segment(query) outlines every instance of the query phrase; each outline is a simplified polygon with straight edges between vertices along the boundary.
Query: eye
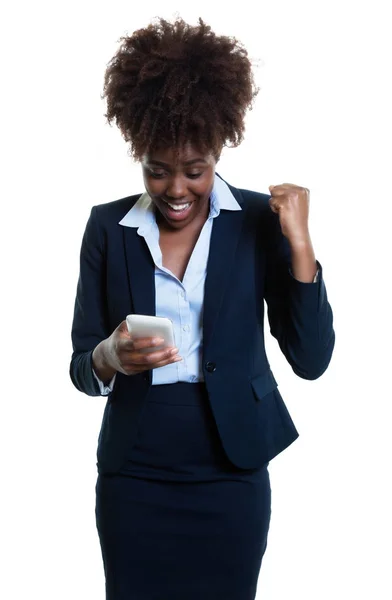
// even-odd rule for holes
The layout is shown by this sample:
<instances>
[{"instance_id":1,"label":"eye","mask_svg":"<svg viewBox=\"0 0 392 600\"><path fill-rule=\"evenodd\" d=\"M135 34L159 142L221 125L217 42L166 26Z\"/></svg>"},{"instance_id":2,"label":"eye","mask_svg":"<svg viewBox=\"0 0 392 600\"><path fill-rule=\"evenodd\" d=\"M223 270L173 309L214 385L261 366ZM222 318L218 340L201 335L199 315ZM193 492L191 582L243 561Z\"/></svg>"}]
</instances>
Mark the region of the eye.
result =
<instances>
[{"instance_id":1,"label":"eye","mask_svg":"<svg viewBox=\"0 0 392 600\"><path fill-rule=\"evenodd\" d=\"M164 177L165 176L165 172L159 173L151 171L150 172L151 177L158 179L160 179ZM199 178L202 174L203 173L198 173L194 174L187 174L187 177L191 179L195 179Z\"/></svg>"}]
</instances>

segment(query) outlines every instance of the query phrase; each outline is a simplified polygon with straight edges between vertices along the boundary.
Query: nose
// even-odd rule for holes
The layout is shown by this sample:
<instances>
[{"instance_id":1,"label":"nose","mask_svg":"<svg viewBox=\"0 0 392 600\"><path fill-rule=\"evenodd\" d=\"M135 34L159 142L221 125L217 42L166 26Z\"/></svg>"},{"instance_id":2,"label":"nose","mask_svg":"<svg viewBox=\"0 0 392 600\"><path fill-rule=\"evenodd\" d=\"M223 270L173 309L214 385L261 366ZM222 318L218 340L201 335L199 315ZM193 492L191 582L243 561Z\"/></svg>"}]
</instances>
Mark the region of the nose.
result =
<instances>
[{"instance_id":1,"label":"nose","mask_svg":"<svg viewBox=\"0 0 392 600\"><path fill-rule=\"evenodd\" d=\"M187 196L187 192L186 187L184 179L181 175L179 176L175 176L170 179L166 191L166 197L170 198L174 200L180 200Z\"/></svg>"}]
</instances>

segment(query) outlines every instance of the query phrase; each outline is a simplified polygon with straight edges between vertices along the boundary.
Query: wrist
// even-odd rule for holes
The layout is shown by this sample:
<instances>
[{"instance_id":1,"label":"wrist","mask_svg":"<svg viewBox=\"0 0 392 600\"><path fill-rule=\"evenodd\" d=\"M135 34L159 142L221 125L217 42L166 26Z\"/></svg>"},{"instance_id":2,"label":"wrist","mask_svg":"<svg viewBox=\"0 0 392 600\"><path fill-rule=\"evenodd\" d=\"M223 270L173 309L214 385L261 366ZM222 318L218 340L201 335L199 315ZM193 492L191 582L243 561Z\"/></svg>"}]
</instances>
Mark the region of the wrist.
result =
<instances>
[{"instance_id":1,"label":"wrist","mask_svg":"<svg viewBox=\"0 0 392 600\"><path fill-rule=\"evenodd\" d=\"M104 382L109 382L117 371L110 364L108 359L107 342L107 338L98 344L95 348L92 355L92 361L94 370L100 380Z\"/></svg>"},{"instance_id":2,"label":"wrist","mask_svg":"<svg viewBox=\"0 0 392 600\"><path fill-rule=\"evenodd\" d=\"M290 247L292 251L304 251L304 250L312 248L312 243L311 238L309 233L307 234L301 235L297 237L294 237L288 240Z\"/></svg>"},{"instance_id":3,"label":"wrist","mask_svg":"<svg viewBox=\"0 0 392 600\"><path fill-rule=\"evenodd\" d=\"M309 239L296 240L295 242L290 243L292 275L297 280L304 283L313 283L318 268L313 247L309 236Z\"/></svg>"},{"instance_id":4,"label":"wrist","mask_svg":"<svg viewBox=\"0 0 392 600\"><path fill-rule=\"evenodd\" d=\"M105 344L106 340L103 340L95 347L93 351L92 358L93 366L95 370L103 368L106 364L107 367L107 362L105 358Z\"/></svg>"}]
</instances>

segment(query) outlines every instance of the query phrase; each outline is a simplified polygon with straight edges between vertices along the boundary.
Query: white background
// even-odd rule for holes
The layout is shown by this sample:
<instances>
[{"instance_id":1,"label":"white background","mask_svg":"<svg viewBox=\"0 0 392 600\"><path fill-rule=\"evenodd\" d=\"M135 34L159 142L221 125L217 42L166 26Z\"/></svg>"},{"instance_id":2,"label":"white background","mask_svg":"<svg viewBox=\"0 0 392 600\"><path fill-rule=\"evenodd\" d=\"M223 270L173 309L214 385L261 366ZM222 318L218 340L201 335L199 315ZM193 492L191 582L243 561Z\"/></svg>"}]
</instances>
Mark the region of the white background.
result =
<instances>
[{"instance_id":1,"label":"white background","mask_svg":"<svg viewBox=\"0 0 392 600\"><path fill-rule=\"evenodd\" d=\"M268 193L268 185L289 182L311 189L310 229L316 256L323 266L328 295L334 312L337 345L328 371L317 381L305 381L295 376L266 327L267 353L281 392L300 433L300 439L271 462L272 514L268 545L260 574L258 596L264 600L391 599L391 449L390 283L391 125L390 58L392 54L387 2L245 1L220 4L201 0L186 9L176 2L75 2L21 2L3 10L1 39L2 249L2 417L0 422L2 575L0 581L0 596L8 600L30 598L65 600L104 600L104 577L95 519L96 446L105 398L84 396L73 387L68 374L72 350L70 337L82 235L92 206L144 191L140 165L132 164L119 131L106 125L101 97L105 66L117 49L120 36L145 26L157 15L172 20L177 12L194 26L200 15L219 34L236 36L248 49L261 90L247 121L246 139L238 149L225 149L217 170L231 185Z\"/></svg>"}]
</instances>

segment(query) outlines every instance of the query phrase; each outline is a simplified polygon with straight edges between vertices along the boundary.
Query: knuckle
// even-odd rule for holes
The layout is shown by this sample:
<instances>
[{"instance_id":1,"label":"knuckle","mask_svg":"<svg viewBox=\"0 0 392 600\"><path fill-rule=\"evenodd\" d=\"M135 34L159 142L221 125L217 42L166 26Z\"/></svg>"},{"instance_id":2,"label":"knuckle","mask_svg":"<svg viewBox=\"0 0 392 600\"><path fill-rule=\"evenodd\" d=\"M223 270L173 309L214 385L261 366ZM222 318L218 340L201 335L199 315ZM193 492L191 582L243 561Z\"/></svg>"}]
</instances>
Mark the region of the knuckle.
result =
<instances>
[{"instance_id":1,"label":"knuckle","mask_svg":"<svg viewBox=\"0 0 392 600\"><path fill-rule=\"evenodd\" d=\"M154 355L150 354L143 354L142 357L142 363L145 364L150 364L154 362L155 360L155 359Z\"/></svg>"},{"instance_id":2,"label":"knuckle","mask_svg":"<svg viewBox=\"0 0 392 600\"><path fill-rule=\"evenodd\" d=\"M126 362L121 362L120 365L125 374L129 375L134 373L134 366L132 363Z\"/></svg>"}]
</instances>

